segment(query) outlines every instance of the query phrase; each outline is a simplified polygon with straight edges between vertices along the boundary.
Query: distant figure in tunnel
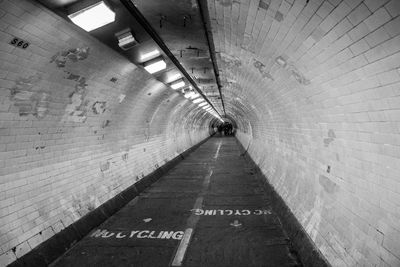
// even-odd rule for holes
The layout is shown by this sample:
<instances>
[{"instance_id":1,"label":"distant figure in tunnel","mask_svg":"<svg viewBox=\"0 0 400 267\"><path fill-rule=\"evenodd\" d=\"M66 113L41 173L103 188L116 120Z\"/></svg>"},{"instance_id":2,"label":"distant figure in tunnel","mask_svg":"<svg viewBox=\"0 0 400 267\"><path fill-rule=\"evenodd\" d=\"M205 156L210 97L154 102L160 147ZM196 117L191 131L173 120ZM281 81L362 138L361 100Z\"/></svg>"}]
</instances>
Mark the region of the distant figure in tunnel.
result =
<instances>
[{"instance_id":1,"label":"distant figure in tunnel","mask_svg":"<svg viewBox=\"0 0 400 267\"><path fill-rule=\"evenodd\" d=\"M221 124L218 126L218 130L219 136L229 136L233 135L234 131L233 130L233 125L230 123L223 123L225 124Z\"/></svg>"},{"instance_id":2,"label":"distant figure in tunnel","mask_svg":"<svg viewBox=\"0 0 400 267\"><path fill-rule=\"evenodd\" d=\"M218 133L221 138L222 136L223 128L223 124L220 124L218 127Z\"/></svg>"}]
</instances>

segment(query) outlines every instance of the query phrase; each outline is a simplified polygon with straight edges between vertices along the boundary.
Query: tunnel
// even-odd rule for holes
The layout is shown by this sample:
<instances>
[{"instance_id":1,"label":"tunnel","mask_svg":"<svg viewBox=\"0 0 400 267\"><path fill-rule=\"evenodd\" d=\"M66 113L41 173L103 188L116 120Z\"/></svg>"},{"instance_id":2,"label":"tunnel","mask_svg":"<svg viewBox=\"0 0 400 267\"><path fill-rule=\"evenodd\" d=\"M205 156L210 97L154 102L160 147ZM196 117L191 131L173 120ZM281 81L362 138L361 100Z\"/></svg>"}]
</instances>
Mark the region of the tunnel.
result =
<instances>
[{"instance_id":1,"label":"tunnel","mask_svg":"<svg viewBox=\"0 0 400 267\"><path fill-rule=\"evenodd\" d=\"M278 266L400 266L400 0L16 0L0 0L0 266L216 266Z\"/></svg>"}]
</instances>

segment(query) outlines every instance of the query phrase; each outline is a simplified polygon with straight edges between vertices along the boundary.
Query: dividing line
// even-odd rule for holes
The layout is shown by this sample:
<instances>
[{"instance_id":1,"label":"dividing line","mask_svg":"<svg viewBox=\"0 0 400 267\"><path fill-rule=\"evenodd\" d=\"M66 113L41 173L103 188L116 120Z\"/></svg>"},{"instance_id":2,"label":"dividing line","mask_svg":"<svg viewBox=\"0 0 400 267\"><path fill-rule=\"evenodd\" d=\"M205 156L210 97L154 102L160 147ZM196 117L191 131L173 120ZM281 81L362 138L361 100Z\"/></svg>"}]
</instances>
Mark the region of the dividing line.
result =
<instances>
[{"instance_id":1,"label":"dividing line","mask_svg":"<svg viewBox=\"0 0 400 267\"><path fill-rule=\"evenodd\" d=\"M191 237L193 232L193 229L191 228L187 228L184 233L183 238L182 238L175 256L171 266L181 266L186 252L188 246L190 242Z\"/></svg>"},{"instance_id":2,"label":"dividing line","mask_svg":"<svg viewBox=\"0 0 400 267\"><path fill-rule=\"evenodd\" d=\"M197 223L200 217L195 215L192 213L187 222L187 227L181 240L176 253L172 262L171 266L182 266L183 261L189 244L193 233ZM203 182L201 192L195 202L193 209L201 209L203 204L204 196L208 188L210 183L210 179L214 171L210 168L208 173L205 178Z\"/></svg>"},{"instance_id":3,"label":"dividing line","mask_svg":"<svg viewBox=\"0 0 400 267\"><path fill-rule=\"evenodd\" d=\"M220 146L221 148L222 142L221 140L218 145L217 151L216 152L214 156L215 159L219 156Z\"/></svg>"}]
</instances>

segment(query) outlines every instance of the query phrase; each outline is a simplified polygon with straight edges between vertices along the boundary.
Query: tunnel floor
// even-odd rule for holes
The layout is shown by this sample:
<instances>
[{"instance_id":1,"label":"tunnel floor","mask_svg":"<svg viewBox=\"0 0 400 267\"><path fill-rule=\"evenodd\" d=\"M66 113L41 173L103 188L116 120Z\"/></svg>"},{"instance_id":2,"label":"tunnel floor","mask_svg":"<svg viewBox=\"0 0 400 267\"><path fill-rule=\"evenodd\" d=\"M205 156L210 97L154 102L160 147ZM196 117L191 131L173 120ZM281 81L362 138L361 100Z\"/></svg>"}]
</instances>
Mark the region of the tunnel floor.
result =
<instances>
[{"instance_id":1,"label":"tunnel floor","mask_svg":"<svg viewBox=\"0 0 400 267\"><path fill-rule=\"evenodd\" d=\"M269 196L265 194L260 185L249 160L241 154L243 152L234 137L215 137L210 139L182 161L174 168L113 216L83 239L51 266L68 266L183 266L299 266L295 256L290 251L289 241L283 230L277 215L271 208Z\"/></svg>"}]
</instances>

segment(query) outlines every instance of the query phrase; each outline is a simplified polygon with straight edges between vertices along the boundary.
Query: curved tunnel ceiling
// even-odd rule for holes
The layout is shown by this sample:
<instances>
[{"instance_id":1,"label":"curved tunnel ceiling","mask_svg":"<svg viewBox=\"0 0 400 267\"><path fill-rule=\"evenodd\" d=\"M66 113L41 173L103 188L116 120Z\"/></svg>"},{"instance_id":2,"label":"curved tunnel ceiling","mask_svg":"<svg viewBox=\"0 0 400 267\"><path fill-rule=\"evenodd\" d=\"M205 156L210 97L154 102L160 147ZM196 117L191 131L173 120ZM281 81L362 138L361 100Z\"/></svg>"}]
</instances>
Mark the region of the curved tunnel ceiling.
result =
<instances>
[{"instance_id":1,"label":"curved tunnel ceiling","mask_svg":"<svg viewBox=\"0 0 400 267\"><path fill-rule=\"evenodd\" d=\"M211 36L221 82L227 117L238 124L238 140L247 147L249 153L327 259L335 266L353 266L365 263L362 258L367 255L383 265L399 266L400 262L398 244L393 236L400 237L399 218L399 162L400 103L399 99L400 25L400 6L398 0L261 0L248 1L228 0L171 1L156 0L138 0L133 1L196 81L222 115L222 105L214 72L199 12L199 1L210 20ZM168 131L176 133L172 127L182 122L181 131L190 124L189 120L202 127L214 119L184 100L176 100L173 111L181 116L171 116L174 122ZM74 1L54 0L41 0L56 11ZM155 107L147 107L150 114L163 113L161 98L153 101Z\"/></svg>"}]
</instances>

